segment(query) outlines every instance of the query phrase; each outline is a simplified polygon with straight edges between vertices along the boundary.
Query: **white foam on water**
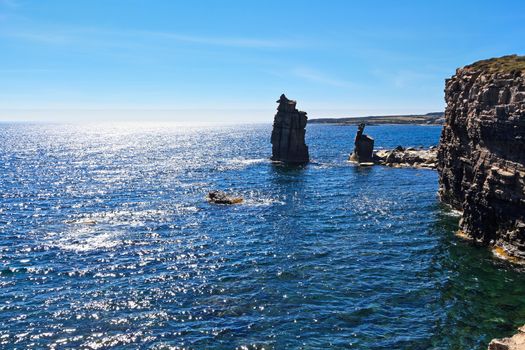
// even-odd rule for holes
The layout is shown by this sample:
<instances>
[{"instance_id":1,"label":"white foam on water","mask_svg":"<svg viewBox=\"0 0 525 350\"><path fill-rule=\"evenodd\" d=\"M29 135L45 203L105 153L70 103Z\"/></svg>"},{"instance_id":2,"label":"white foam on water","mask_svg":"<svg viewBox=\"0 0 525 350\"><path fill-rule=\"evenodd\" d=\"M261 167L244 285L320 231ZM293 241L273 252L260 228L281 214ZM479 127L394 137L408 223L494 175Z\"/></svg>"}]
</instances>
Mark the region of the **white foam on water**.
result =
<instances>
[{"instance_id":1,"label":"white foam on water","mask_svg":"<svg viewBox=\"0 0 525 350\"><path fill-rule=\"evenodd\" d=\"M114 224L136 226L140 226L149 221L160 221L167 220L171 212L167 210L140 210L136 211L132 210L116 210L112 211L98 212L81 215L72 219L63 222L67 224L80 225L89 225L93 226L103 224ZM176 212L192 212L197 211L195 207L176 206Z\"/></svg>"},{"instance_id":2,"label":"white foam on water","mask_svg":"<svg viewBox=\"0 0 525 350\"><path fill-rule=\"evenodd\" d=\"M243 203L244 205L253 206L264 206L279 205L283 205L286 203L285 202L277 198L272 198L263 194L251 191L247 195L241 197L245 198L244 199Z\"/></svg>"},{"instance_id":3,"label":"white foam on water","mask_svg":"<svg viewBox=\"0 0 525 350\"><path fill-rule=\"evenodd\" d=\"M83 252L101 249L110 249L120 245L123 241L122 236L122 232L118 231L103 231L91 226L82 226L78 227L73 227L69 230L64 232L58 233L53 232L48 234L48 245L54 247L69 251Z\"/></svg>"},{"instance_id":4,"label":"white foam on water","mask_svg":"<svg viewBox=\"0 0 525 350\"><path fill-rule=\"evenodd\" d=\"M235 158L230 161L235 164L248 165L270 162L270 160L266 158L247 159L243 158Z\"/></svg>"},{"instance_id":5,"label":"white foam on water","mask_svg":"<svg viewBox=\"0 0 525 350\"><path fill-rule=\"evenodd\" d=\"M447 216L456 217L460 217L462 216L462 212L458 210L454 209L450 209L446 211L443 211L443 214Z\"/></svg>"},{"instance_id":6,"label":"white foam on water","mask_svg":"<svg viewBox=\"0 0 525 350\"><path fill-rule=\"evenodd\" d=\"M252 165L266 163L270 163L270 159L264 158L257 158L253 159L247 158L235 158L227 160L225 164L221 164L218 168L220 170L229 170L242 169Z\"/></svg>"},{"instance_id":7,"label":"white foam on water","mask_svg":"<svg viewBox=\"0 0 525 350\"><path fill-rule=\"evenodd\" d=\"M260 199L254 198L249 198L244 201L245 204L249 206L264 206L279 205L283 205L286 203L277 199L269 198L258 198Z\"/></svg>"}]
</instances>

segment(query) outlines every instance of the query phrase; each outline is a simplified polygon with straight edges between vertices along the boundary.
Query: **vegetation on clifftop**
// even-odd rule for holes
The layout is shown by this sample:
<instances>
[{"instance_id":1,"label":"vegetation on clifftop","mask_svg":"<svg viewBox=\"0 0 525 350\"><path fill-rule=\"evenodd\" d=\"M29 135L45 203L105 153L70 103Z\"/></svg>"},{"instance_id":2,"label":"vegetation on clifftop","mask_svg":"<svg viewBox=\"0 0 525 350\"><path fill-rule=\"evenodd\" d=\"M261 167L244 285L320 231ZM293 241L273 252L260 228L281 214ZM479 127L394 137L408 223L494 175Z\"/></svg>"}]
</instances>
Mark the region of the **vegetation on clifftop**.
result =
<instances>
[{"instance_id":1,"label":"vegetation on clifftop","mask_svg":"<svg viewBox=\"0 0 525 350\"><path fill-rule=\"evenodd\" d=\"M525 56L520 56L513 54L515 55L510 55L478 61L472 64L466 66L463 68L470 70L480 70L485 71L489 73L508 73L518 71L525 72Z\"/></svg>"},{"instance_id":2,"label":"vegetation on clifftop","mask_svg":"<svg viewBox=\"0 0 525 350\"><path fill-rule=\"evenodd\" d=\"M308 124L326 124L349 125L358 125L365 122L368 125L393 124L435 124L439 125L444 123L444 112L434 112L421 115L401 115L379 116L355 117L331 118L325 118L309 119Z\"/></svg>"}]
</instances>

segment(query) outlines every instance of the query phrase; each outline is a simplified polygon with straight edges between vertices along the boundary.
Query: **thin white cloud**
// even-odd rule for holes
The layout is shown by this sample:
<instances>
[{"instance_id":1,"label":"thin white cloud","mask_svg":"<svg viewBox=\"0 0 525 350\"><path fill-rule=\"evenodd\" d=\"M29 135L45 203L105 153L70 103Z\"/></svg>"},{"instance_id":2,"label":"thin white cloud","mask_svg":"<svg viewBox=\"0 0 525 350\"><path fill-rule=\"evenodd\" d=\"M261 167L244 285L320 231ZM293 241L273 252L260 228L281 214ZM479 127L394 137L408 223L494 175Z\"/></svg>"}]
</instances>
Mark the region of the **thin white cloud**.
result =
<instances>
[{"instance_id":1,"label":"thin white cloud","mask_svg":"<svg viewBox=\"0 0 525 350\"><path fill-rule=\"evenodd\" d=\"M160 38L164 38L180 42L218 46L224 46L246 48L289 48L303 46L303 43L296 40L269 39L265 39L241 37L224 37L202 36L187 35L169 32L160 32L144 31L139 33L148 36Z\"/></svg>"},{"instance_id":2,"label":"thin white cloud","mask_svg":"<svg viewBox=\"0 0 525 350\"><path fill-rule=\"evenodd\" d=\"M45 33L23 32L18 32L16 33L7 33L3 36L11 37L9 38L19 39L47 44L66 44L71 42L71 38L67 36L59 34L53 33Z\"/></svg>"},{"instance_id":3,"label":"thin white cloud","mask_svg":"<svg viewBox=\"0 0 525 350\"><path fill-rule=\"evenodd\" d=\"M0 6L4 6L14 8L19 6L19 4L17 0L0 0Z\"/></svg>"},{"instance_id":4,"label":"thin white cloud","mask_svg":"<svg viewBox=\"0 0 525 350\"><path fill-rule=\"evenodd\" d=\"M432 74L428 72L419 71L411 70L401 70L393 72L389 72L381 70L374 70L370 72L377 77L387 81L390 84L397 88L401 89L417 85L426 80L439 79L438 77L441 76L441 73L437 74Z\"/></svg>"},{"instance_id":5,"label":"thin white cloud","mask_svg":"<svg viewBox=\"0 0 525 350\"><path fill-rule=\"evenodd\" d=\"M30 74L49 73L55 73L59 71L55 69L31 68L21 68L19 69L0 69L0 74Z\"/></svg>"},{"instance_id":6,"label":"thin white cloud","mask_svg":"<svg viewBox=\"0 0 525 350\"><path fill-rule=\"evenodd\" d=\"M157 44L161 41L175 43L182 43L199 45L204 46L216 46L255 49L275 49L298 48L307 46L306 42L293 38L284 39L280 38L262 38L244 37L210 36L190 35L182 33L157 31L129 30L120 31L95 28L71 28L55 27L53 28L47 28L4 31L0 36L42 43L53 44L72 44L76 43L81 44L87 43L108 46L121 46L125 43L136 43L138 38L142 38L141 42L146 43Z\"/></svg>"},{"instance_id":7,"label":"thin white cloud","mask_svg":"<svg viewBox=\"0 0 525 350\"><path fill-rule=\"evenodd\" d=\"M428 74L413 71L405 70L401 71L394 75L393 80L394 85L399 88L403 88L411 85L417 83L422 80L434 77Z\"/></svg>"},{"instance_id":8,"label":"thin white cloud","mask_svg":"<svg viewBox=\"0 0 525 350\"><path fill-rule=\"evenodd\" d=\"M305 67L297 67L291 71L293 75L302 79L321 84L343 88L349 88L354 86L354 84L348 81L332 77L320 71L313 69Z\"/></svg>"}]
</instances>

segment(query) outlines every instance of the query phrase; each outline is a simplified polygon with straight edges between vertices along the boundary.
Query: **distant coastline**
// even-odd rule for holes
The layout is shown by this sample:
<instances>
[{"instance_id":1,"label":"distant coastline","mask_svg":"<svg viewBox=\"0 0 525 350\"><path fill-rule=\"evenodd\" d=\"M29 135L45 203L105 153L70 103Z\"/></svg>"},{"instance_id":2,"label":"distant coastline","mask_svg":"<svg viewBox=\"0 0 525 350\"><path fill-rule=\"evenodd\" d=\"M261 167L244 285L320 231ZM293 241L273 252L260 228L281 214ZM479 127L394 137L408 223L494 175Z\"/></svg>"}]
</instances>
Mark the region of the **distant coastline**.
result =
<instances>
[{"instance_id":1,"label":"distant coastline","mask_svg":"<svg viewBox=\"0 0 525 350\"><path fill-rule=\"evenodd\" d=\"M369 125L396 124L417 124L438 125L442 125L444 122L444 112L433 112L421 115L400 115L378 116L355 117L333 118L317 118L308 120L308 124L325 124L348 125L356 125L362 123Z\"/></svg>"}]
</instances>

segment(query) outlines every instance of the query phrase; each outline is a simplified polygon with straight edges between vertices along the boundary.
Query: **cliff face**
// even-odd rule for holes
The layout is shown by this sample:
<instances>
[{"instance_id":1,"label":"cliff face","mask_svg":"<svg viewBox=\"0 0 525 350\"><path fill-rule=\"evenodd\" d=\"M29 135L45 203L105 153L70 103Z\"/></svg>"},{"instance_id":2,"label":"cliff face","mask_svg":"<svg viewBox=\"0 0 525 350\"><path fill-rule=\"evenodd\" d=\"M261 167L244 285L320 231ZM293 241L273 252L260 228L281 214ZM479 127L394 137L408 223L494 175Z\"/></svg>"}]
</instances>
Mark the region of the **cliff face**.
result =
<instances>
[{"instance_id":1,"label":"cliff face","mask_svg":"<svg viewBox=\"0 0 525 350\"><path fill-rule=\"evenodd\" d=\"M271 137L272 149L272 160L295 164L307 163L309 160L308 148L305 142L305 129L307 122L306 112L296 110L296 101L287 99L283 93L277 102L279 103L278 110L274 118L273 128Z\"/></svg>"},{"instance_id":2,"label":"cliff face","mask_svg":"<svg viewBox=\"0 0 525 350\"><path fill-rule=\"evenodd\" d=\"M525 57L507 56L497 59L481 61L457 70L456 74L446 81L445 97L447 105L445 113L445 121L438 150L439 194L442 201L463 212L460 222L460 230L467 236L481 243L494 246L501 254L525 259Z\"/></svg>"}]
</instances>

